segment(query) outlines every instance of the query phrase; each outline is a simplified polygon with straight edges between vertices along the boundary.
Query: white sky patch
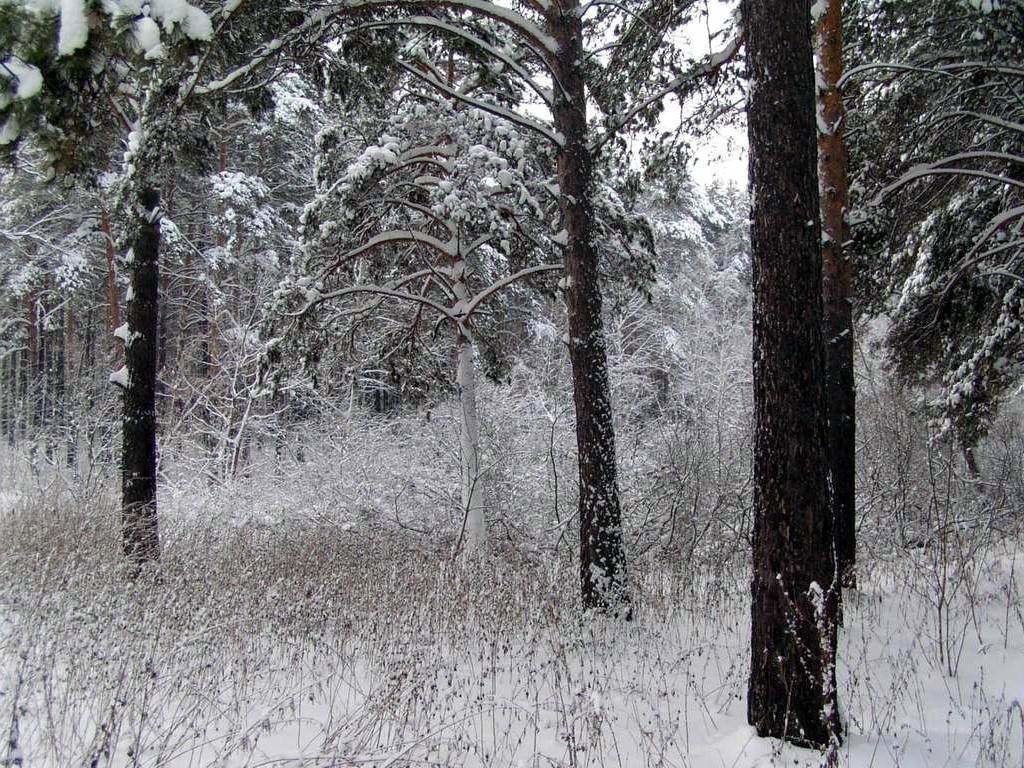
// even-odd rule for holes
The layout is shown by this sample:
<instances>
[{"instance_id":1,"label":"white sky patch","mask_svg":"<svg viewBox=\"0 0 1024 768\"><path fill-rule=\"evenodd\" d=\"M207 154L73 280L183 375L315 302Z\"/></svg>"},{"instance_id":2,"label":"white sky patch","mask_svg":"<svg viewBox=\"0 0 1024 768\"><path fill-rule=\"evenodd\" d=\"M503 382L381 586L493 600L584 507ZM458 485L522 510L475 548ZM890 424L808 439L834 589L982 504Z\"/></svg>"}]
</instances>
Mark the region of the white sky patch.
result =
<instances>
[{"instance_id":1,"label":"white sky patch","mask_svg":"<svg viewBox=\"0 0 1024 768\"><path fill-rule=\"evenodd\" d=\"M744 125L727 125L723 124L711 134L694 143L694 157L691 167L694 178L703 184L734 182L741 187L746 187L748 175L747 162L747 137ZM721 49L724 41L719 37L713 39L713 35L724 27L735 10L735 2L709 2L706 6L709 13L707 18L698 18L683 28L681 35L690 42L692 59L710 56ZM660 128L667 131L675 128L680 118L680 107L677 100L670 99L662 116Z\"/></svg>"}]
</instances>

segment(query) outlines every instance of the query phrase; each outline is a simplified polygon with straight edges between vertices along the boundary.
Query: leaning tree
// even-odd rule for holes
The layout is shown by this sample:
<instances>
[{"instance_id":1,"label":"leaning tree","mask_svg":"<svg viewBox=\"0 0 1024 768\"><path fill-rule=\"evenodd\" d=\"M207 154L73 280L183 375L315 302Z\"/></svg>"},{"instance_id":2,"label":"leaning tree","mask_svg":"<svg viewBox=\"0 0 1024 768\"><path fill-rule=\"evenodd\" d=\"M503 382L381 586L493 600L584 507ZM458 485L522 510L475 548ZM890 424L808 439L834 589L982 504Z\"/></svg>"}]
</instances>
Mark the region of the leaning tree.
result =
<instances>
[{"instance_id":1,"label":"leaning tree","mask_svg":"<svg viewBox=\"0 0 1024 768\"><path fill-rule=\"evenodd\" d=\"M384 28L406 28L458 43L496 70L518 81L521 97L510 101L465 93L447 82L443 71L419 66L413 58L394 52L398 65L448 99L504 119L535 134L550 145L556 169L552 190L559 205L559 234L565 270L564 295L568 317L567 339L572 369L579 471L580 577L584 606L627 616L629 602L607 357L603 323L599 255L595 240L601 224L595 200L595 170L612 147L625 151L621 136L629 128L654 125L668 95L685 97L717 74L739 49L739 36L730 33L719 50L705 57L691 58L676 46L673 32L701 8L701 3L654 0L634 9L617 3L535 0L511 6L481 0L360 0L319 3L292 31L264 45L258 58L292 46L307 52L317 45L333 53L337 41ZM246 82L252 68L244 65L213 84Z\"/></svg>"},{"instance_id":2,"label":"leaning tree","mask_svg":"<svg viewBox=\"0 0 1024 768\"><path fill-rule=\"evenodd\" d=\"M339 164L334 155L345 154L344 125L325 132L320 139L325 154L317 178L318 194L305 209L306 255L286 282L282 299L298 290L299 307L292 311L294 332L301 334L303 325L334 326L333 336L371 335L380 328L383 338L375 344L382 361L428 343L442 325L450 327L455 345L455 378L460 404L461 491L464 522L458 545L473 553L485 543L485 472L480 455L476 392L475 356L479 326L496 299L531 278L563 269L560 263L544 263L544 256L557 250L554 232L545 231L548 209L543 150L538 152L536 140L508 121L461 107L416 84L398 97L405 107L383 123L376 141ZM317 356L315 346L301 345L307 361ZM381 327L380 314L387 313L389 319Z\"/></svg>"}]
</instances>

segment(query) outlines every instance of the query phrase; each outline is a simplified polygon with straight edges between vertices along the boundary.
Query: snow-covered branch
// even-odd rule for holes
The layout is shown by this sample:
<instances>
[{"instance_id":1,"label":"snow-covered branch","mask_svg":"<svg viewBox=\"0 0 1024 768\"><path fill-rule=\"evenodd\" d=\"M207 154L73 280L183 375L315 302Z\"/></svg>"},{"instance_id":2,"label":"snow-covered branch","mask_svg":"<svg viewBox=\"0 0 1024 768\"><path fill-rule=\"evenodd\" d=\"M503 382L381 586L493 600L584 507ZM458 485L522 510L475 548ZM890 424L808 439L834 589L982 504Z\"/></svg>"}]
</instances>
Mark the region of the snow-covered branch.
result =
<instances>
[{"instance_id":1,"label":"snow-covered branch","mask_svg":"<svg viewBox=\"0 0 1024 768\"><path fill-rule=\"evenodd\" d=\"M553 103L551 91L538 84L527 70L514 58L503 51L491 45L478 36L459 26L445 22L435 17L423 16L415 16L410 18L391 21L383 21L365 25L366 28L401 26L411 26L436 30L460 38L493 57L515 74L549 106Z\"/></svg>"},{"instance_id":2,"label":"snow-covered branch","mask_svg":"<svg viewBox=\"0 0 1024 768\"><path fill-rule=\"evenodd\" d=\"M504 27L512 31L544 61L550 63L558 49L557 42L539 26L521 14L509 7L484 0L354 0L340 7L336 6L340 12L355 11L374 8L389 9L422 9L427 11L439 8L444 8L458 12L464 12L473 16L488 18L499 22Z\"/></svg>"},{"instance_id":3,"label":"snow-covered branch","mask_svg":"<svg viewBox=\"0 0 1024 768\"><path fill-rule=\"evenodd\" d=\"M437 90L455 100L493 115L504 119L538 134L557 146L561 146L563 140L559 135L541 122L517 113L507 108L468 96L442 82L436 78L412 66L406 62L398 62L401 67Z\"/></svg>"},{"instance_id":4,"label":"snow-covered branch","mask_svg":"<svg viewBox=\"0 0 1024 768\"><path fill-rule=\"evenodd\" d=\"M492 296L515 282L536 274L554 271L561 271L565 268L560 264L545 264L526 268L504 278L490 285L475 295L464 307L464 316L469 317L484 302Z\"/></svg>"},{"instance_id":5,"label":"snow-covered branch","mask_svg":"<svg viewBox=\"0 0 1024 768\"><path fill-rule=\"evenodd\" d=\"M743 35L741 29L721 50L712 53L697 62L686 72L680 75L652 94L630 107L620 115L609 120L603 133L590 144L592 152L596 152L646 110L672 93L677 93L685 87L699 84L701 80L715 73L737 56L742 47Z\"/></svg>"},{"instance_id":6,"label":"snow-covered branch","mask_svg":"<svg viewBox=\"0 0 1024 768\"><path fill-rule=\"evenodd\" d=\"M342 264L367 252L385 244L410 243L426 245L444 256L451 258L456 254L457 244L452 241L444 242L428 234L412 230L389 230L372 237L364 243L345 253L337 260L336 264Z\"/></svg>"}]
</instances>

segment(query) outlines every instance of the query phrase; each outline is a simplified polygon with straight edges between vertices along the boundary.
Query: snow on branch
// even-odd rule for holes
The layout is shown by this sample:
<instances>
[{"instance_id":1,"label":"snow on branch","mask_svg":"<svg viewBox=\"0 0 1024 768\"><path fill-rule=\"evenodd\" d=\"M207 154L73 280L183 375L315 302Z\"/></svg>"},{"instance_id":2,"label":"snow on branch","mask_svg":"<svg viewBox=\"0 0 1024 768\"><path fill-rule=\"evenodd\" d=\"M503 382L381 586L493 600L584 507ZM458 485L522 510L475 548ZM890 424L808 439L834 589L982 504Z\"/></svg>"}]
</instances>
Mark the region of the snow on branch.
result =
<instances>
[{"instance_id":1,"label":"snow on branch","mask_svg":"<svg viewBox=\"0 0 1024 768\"><path fill-rule=\"evenodd\" d=\"M906 64L894 62L876 62L859 65L848 70L838 82L838 87L841 89L852 80L863 76L868 73L879 71L886 71L902 73L912 73L950 77L957 77L966 72L976 72L980 71L995 74L1010 75L1016 77L1024 77L1024 68L1011 65L978 61L968 62L958 62L930 64L926 63L912 64Z\"/></svg>"},{"instance_id":2,"label":"snow on branch","mask_svg":"<svg viewBox=\"0 0 1024 768\"><path fill-rule=\"evenodd\" d=\"M391 288L386 285L356 285L335 290L327 293L319 294L299 311L291 314L297 316L304 314L314 307L325 302L351 295L368 294L407 301L425 306L433 309L445 319L458 323L460 318L453 314L449 308L439 302L425 296Z\"/></svg>"},{"instance_id":3,"label":"snow on branch","mask_svg":"<svg viewBox=\"0 0 1024 768\"><path fill-rule=\"evenodd\" d=\"M342 6L336 6L336 12L358 11L375 8L389 9L421 9L428 11L438 8L444 8L494 20L512 31L536 52L539 58L550 64L558 49L557 42L539 26L511 8L486 0L355 0Z\"/></svg>"},{"instance_id":4,"label":"snow on branch","mask_svg":"<svg viewBox=\"0 0 1024 768\"><path fill-rule=\"evenodd\" d=\"M276 55L289 43L302 38L307 32L318 27L321 35L326 34L326 25L329 15L324 9L310 15L300 24L290 30L280 38L276 38L264 44L255 52L247 63L235 69L220 79L201 85L195 86L194 90L199 96L225 90L239 80L247 76L260 67L267 61Z\"/></svg>"},{"instance_id":5,"label":"snow on branch","mask_svg":"<svg viewBox=\"0 0 1024 768\"><path fill-rule=\"evenodd\" d=\"M938 175L966 176L980 178L1024 189L1024 183L1009 176L973 168L954 168L946 167L952 164L970 160L995 160L1024 165L1024 156L1008 153L988 151L975 151L952 155L931 163L918 164L912 167L899 178L879 191L875 198L871 201L871 205L879 205L892 193L920 179Z\"/></svg>"},{"instance_id":6,"label":"snow on branch","mask_svg":"<svg viewBox=\"0 0 1024 768\"><path fill-rule=\"evenodd\" d=\"M523 269L488 286L470 299L463 309L464 317L469 317L485 301L496 293L512 284L535 274L553 271L561 271L564 267L560 264L544 264Z\"/></svg>"},{"instance_id":7,"label":"snow on branch","mask_svg":"<svg viewBox=\"0 0 1024 768\"><path fill-rule=\"evenodd\" d=\"M462 103L506 120L536 133L558 146L563 145L563 140L558 134L542 123L531 118L519 114L512 110L466 95L442 82L435 77L419 70L406 62L399 62L400 66L407 71L442 93Z\"/></svg>"},{"instance_id":8,"label":"snow on branch","mask_svg":"<svg viewBox=\"0 0 1024 768\"><path fill-rule=\"evenodd\" d=\"M449 257L454 257L457 252L457 243L453 241L444 242L428 234L411 230L390 230L374 236L359 246L347 252L338 259L339 264L346 262L380 246L387 244L404 243L410 243L427 245L443 255Z\"/></svg>"},{"instance_id":9,"label":"snow on branch","mask_svg":"<svg viewBox=\"0 0 1024 768\"><path fill-rule=\"evenodd\" d=\"M720 50L712 53L697 62L686 72L680 75L651 95L629 108L607 124L604 133L596 138L591 144L591 151L596 152L643 112L667 96L684 88L697 85L705 78L715 73L726 64L736 58L743 45L743 33L741 28L734 37Z\"/></svg>"},{"instance_id":10,"label":"snow on branch","mask_svg":"<svg viewBox=\"0 0 1024 768\"><path fill-rule=\"evenodd\" d=\"M458 37L498 60L506 67L514 73L549 106L553 103L551 91L538 84L527 70L514 58L503 51L491 45L478 36L459 26L445 22L435 17L423 16L415 16L410 18L388 21L375 22L364 26L367 28L374 28L394 26L411 26L432 29Z\"/></svg>"},{"instance_id":11,"label":"snow on branch","mask_svg":"<svg viewBox=\"0 0 1024 768\"><path fill-rule=\"evenodd\" d=\"M1004 119L993 115L966 110L956 110L939 115L936 119L936 123L962 117L971 118L983 123L1015 132L1024 134L1024 123L1020 123Z\"/></svg>"},{"instance_id":12,"label":"snow on branch","mask_svg":"<svg viewBox=\"0 0 1024 768\"><path fill-rule=\"evenodd\" d=\"M972 248L963 258L959 266L944 288L939 298L938 306L942 307L954 288L972 268L986 259L1005 251L1013 249L1022 245L1022 241L1018 240L1003 243L995 248L982 252L981 248L998 232L1004 230L1015 221L1024 221L1024 206L1018 206L1000 213L992 218L984 230L976 239Z\"/></svg>"}]
</instances>

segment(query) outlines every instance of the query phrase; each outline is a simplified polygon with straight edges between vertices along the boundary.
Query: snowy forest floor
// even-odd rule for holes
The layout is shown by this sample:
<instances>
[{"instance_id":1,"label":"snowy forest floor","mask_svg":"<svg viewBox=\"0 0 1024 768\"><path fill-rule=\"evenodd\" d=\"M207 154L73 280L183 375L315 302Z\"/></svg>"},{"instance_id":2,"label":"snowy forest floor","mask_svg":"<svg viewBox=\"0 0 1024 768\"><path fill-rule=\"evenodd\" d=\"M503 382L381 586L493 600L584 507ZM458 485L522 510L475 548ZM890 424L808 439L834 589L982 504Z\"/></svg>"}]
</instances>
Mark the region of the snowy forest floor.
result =
<instances>
[{"instance_id":1,"label":"snowy forest floor","mask_svg":"<svg viewBox=\"0 0 1024 768\"><path fill-rule=\"evenodd\" d=\"M749 623L747 551L670 560L649 552L631 562L636 619L627 625L581 617L573 560L506 544L469 567L452 564L449 544L402 527L306 517L268 521L247 506L255 490L252 480L189 492L171 488L162 496L163 579L127 580L118 554L116 495L101 483L87 494L54 478L16 484L8 473L0 496L0 765L36 767L205 766L287 767L468 765L473 766L817 766L821 755L756 737L745 718ZM849 766L1021 766L1024 759L1024 620L1021 603L1024 557L1020 533L973 539L968 552L941 537L930 544L861 557L861 590L846 594L839 664L839 699L848 733L840 763ZM320 489L321 509L332 504Z\"/></svg>"}]
</instances>

